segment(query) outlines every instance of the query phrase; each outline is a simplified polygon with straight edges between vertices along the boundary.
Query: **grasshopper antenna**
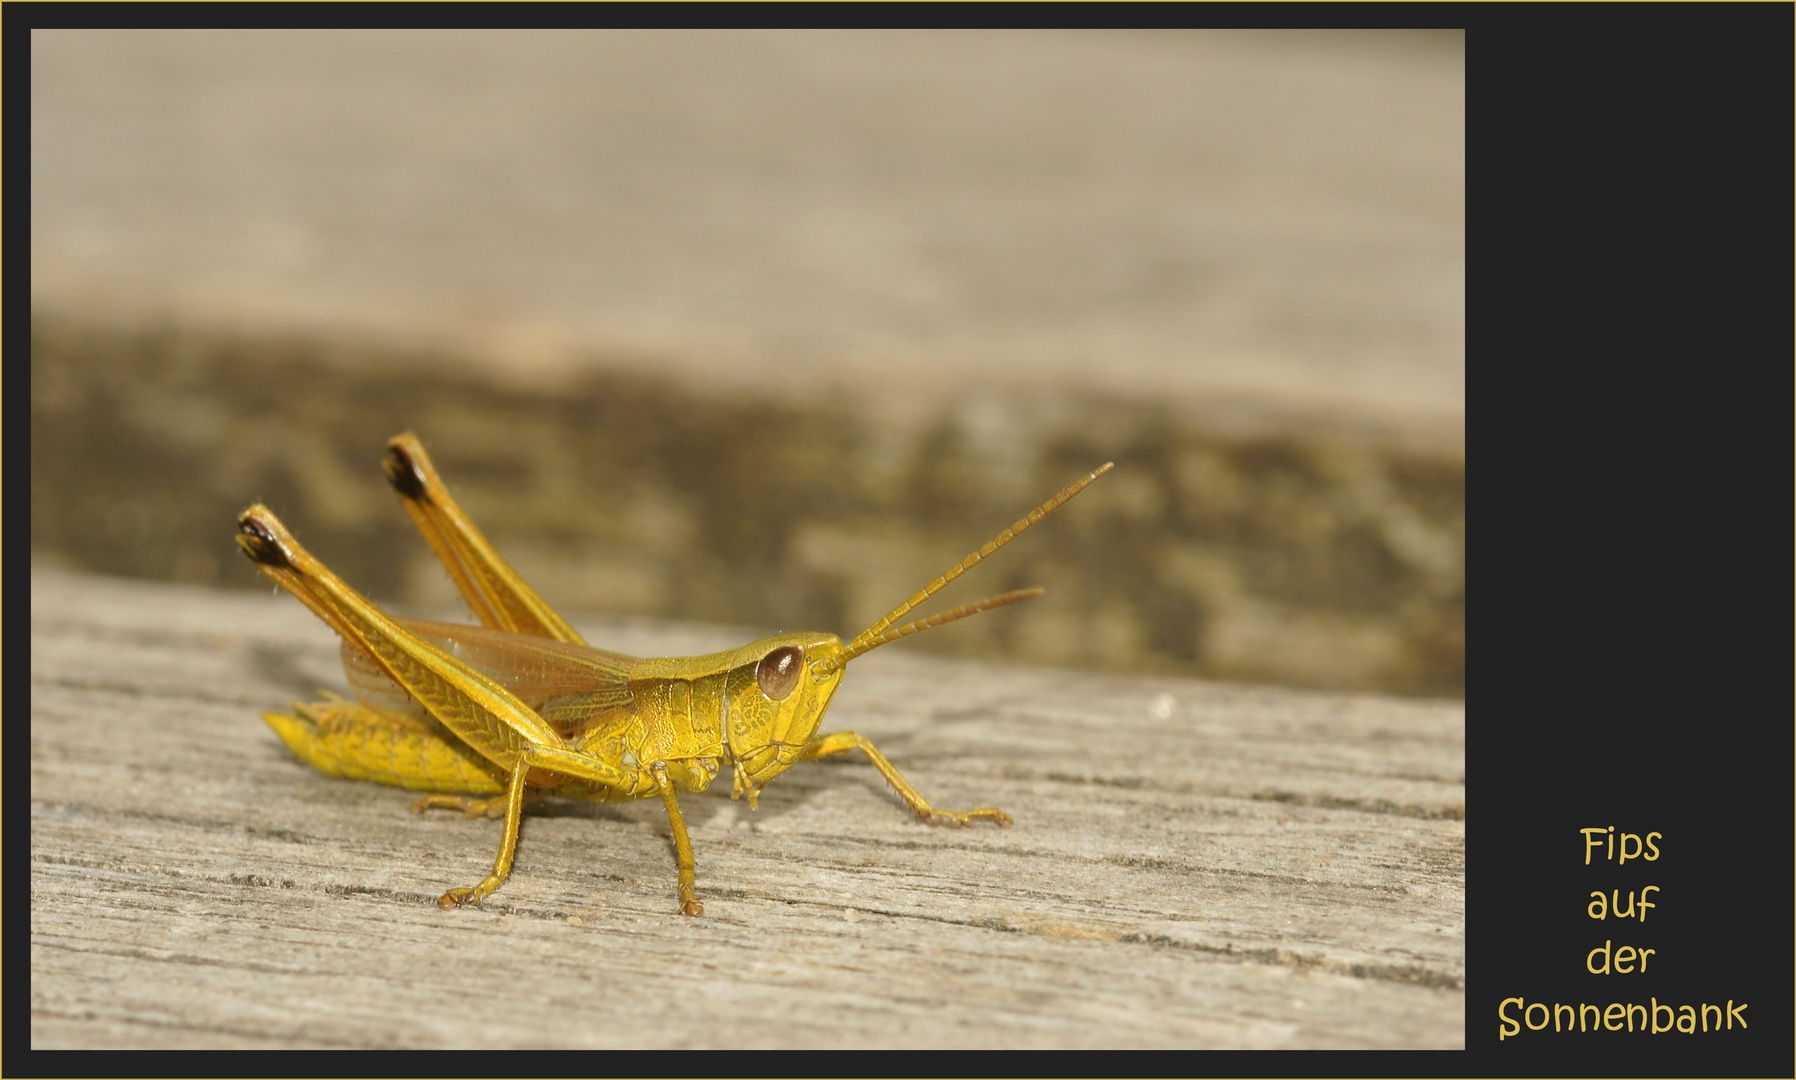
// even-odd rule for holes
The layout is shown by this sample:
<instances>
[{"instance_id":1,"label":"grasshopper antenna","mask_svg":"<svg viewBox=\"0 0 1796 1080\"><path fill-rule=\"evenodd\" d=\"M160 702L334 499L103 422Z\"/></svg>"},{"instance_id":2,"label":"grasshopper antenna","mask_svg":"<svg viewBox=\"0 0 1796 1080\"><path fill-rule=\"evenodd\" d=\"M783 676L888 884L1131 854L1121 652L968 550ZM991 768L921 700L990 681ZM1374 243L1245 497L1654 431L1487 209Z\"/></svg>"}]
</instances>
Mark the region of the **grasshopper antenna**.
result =
<instances>
[{"instance_id":1,"label":"grasshopper antenna","mask_svg":"<svg viewBox=\"0 0 1796 1080\"><path fill-rule=\"evenodd\" d=\"M820 679L843 667L851 660L873 649L914 633L965 617L1039 596L1045 591L1039 588L1016 591L989 598L892 629L892 624L981 561L1052 513L1113 467L1114 462L1107 462L1083 478L1070 485L962 560L909 599L855 637L837 656L816 662L812 668L813 676Z\"/></svg>"},{"instance_id":2,"label":"grasshopper antenna","mask_svg":"<svg viewBox=\"0 0 1796 1080\"><path fill-rule=\"evenodd\" d=\"M991 597L897 627L886 629L870 638L863 634L832 661L818 662L822 674L827 674L866 652L923 630L932 628L976 614L1028 600L1044 594L1046 589L1034 587L1005 593Z\"/></svg>"}]
</instances>

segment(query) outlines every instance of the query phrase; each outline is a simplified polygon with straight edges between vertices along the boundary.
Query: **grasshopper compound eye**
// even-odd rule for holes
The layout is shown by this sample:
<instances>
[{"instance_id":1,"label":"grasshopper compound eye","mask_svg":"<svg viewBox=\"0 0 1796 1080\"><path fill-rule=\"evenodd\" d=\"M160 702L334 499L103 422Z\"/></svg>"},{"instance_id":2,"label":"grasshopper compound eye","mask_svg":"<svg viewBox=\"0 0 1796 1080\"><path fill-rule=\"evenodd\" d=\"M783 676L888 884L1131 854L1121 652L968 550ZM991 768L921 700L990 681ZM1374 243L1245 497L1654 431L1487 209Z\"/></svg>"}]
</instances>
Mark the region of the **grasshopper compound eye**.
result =
<instances>
[{"instance_id":1,"label":"grasshopper compound eye","mask_svg":"<svg viewBox=\"0 0 1796 1080\"><path fill-rule=\"evenodd\" d=\"M788 697L796 685L803 667L803 649L794 645L787 645L773 650L763 657L756 667L756 679L764 694L771 700L778 701Z\"/></svg>"}]
</instances>

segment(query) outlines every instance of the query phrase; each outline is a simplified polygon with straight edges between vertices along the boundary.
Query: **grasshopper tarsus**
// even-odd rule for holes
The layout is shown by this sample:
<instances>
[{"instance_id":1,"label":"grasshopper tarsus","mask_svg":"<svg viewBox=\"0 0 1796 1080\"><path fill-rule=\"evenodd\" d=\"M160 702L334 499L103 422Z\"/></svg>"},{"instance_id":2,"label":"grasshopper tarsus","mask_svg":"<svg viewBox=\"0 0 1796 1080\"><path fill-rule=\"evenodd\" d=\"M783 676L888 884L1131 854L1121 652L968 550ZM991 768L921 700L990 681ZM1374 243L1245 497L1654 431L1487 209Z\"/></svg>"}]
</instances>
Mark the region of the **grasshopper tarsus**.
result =
<instances>
[{"instance_id":1,"label":"grasshopper tarsus","mask_svg":"<svg viewBox=\"0 0 1796 1080\"><path fill-rule=\"evenodd\" d=\"M492 894L506 878L507 874L490 874L474 887L455 887L447 890L438 897L437 904L442 910L452 910L457 908L477 906Z\"/></svg>"},{"instance_id":2,"label":"grasshopper tarsus","mask_svg":"<svg viewBox=\"0 0 1796 1080\"><path fill-rule=\"evenodd\" d=\"M849 642L825 632L784 633L706 657L639 659L592 648L509 567L456 503L415 435L407 431L388 442L385 475L483 627L392 618L307 553L266 507L254 504L239 517L239 545L258 568L323 618L345 641L345 667L358 701L335 700L263 717L298 756L328 773L432 792L411 805L415 813L438 807L506 820L493 872L473 887L451 888L436 899L444 911L477 905L504 883L512 868L524 806L538 792L596 801L661 796L672 828L681 914L700 917L694 855L676 791L702 792L725 772L753 807L763 785L798 763L860 750L922 822L958 829L982 819L1007 828L1013 819L993 806L962 812L935 809L868 739L852 732L819 734L819 725L850 660L907 635L1040 595L1041 589L1016 590L894 628L895 621L1065 503L1111 467L1107 464L1064 489Z\"/></svg>"},{"instance_id":3,"label":"grasshopper tarsus","mask_svg":"<svg viewBox=\"0 0 1796 1080\"><path fill-rule=\"evenodd\" d=\"M467 906L477 905L483 897L476 895L478 889L467 887L458 887L447 890L437 900L438 907L443 910L453 910Z\"/></svg>"},{"instance_id":4,"label":"grasshopper tarsus","mask_svg":"<svg viewBox=\"0 0 1796 1080\"><path fill-rule=\"evenodd\" d=\"M430 809L448 809L461 811L465 817L501 819L505 816L507 799L503 796L488 798L476 798L461 795L431 794L417 800L409 807L414 814L421 814Z\"/></svg>"},{"instance_id":5,"label":"grasshopper tarsus","mask_svg":"<svg viewBox=\"0 0 1796 1080\"><path fill-rule=\"evenodd\" d=\"M1010 816L1000 809L993 807L983 807L964 812L933 810L919 815L926 823L940 826L957 828L970 827L975 820L989 820L999 827L1009 827L1015 823Z\"/></svg>"}]
</instances>

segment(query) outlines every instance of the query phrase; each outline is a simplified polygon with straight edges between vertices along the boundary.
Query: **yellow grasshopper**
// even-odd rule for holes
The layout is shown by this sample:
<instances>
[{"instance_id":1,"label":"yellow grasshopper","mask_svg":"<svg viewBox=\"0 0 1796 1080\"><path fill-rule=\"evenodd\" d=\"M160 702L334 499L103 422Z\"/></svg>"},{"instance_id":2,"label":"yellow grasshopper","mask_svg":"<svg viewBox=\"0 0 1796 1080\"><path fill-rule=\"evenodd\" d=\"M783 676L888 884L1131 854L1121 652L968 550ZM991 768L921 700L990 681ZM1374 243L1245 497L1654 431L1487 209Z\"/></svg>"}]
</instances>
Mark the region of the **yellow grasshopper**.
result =
<instances>
[{"instance_id":1,"label":"yellow grasshopper","mask_svg":"<svg viewBox=\"0 0 1796 1080\"><path fill-rule=\"evenodd\" d=\"M261 571L308 606L341 636L345 673L357 700L331 699L262 716L300 759L329 774L434 792L414 805L504 817L503 837L492 872L475 886L452 888L437 899L443 909L482 902L506 879L512 867L524 803L535 792L595 801L661 797L671 824L678 865L678 896L682 914L700 916L693 852L675 791L704 792L724 767L733 771L732 798L746 796L753 808L762 785L798 763L859 749L924 822L961 827L981 818L1006 827L1012 819L995 807L952 812L934 808L866 738L852 732L816 733L850 660L912 633L1040 595L1041 588L1006 593L900 626L895 622L977 563L1047 516L1112 467L1109 462L1042 504L846 644L826 632L783 633L707 656L641 659L592 648L505 563L449 494L416 436L408 432L390 440L383 469L404 505L482 627L388 616L303 549L267 507L255 504L240 514L238 544Z\"/></svg>"}]
</instances>

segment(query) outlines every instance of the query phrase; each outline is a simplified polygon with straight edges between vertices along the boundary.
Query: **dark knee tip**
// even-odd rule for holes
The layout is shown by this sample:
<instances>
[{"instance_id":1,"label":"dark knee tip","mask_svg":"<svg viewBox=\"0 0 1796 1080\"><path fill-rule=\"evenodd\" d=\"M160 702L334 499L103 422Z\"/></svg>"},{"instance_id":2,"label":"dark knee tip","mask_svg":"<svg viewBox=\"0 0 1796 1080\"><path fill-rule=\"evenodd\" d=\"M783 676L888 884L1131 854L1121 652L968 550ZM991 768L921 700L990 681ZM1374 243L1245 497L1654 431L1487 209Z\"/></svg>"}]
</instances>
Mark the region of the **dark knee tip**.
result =
<instances>
[{"instance_id":1,"label":"dark knee tip","mask_svg":"<svg viewBox=\"0 0 1796 1080\"><path fill-rule=\"evenodd\" d=\"M244 517L239 522L240 533L237 539L239 545L248 557L257 564L278 568L289 568L291 564L276 537L266 526L251 517Z\"/></svg>"},{"instance_id":2,"label":"dark knee tip","mask_svg":"<svg viewBox=\"0 0 1796 1080\"><path fill-rule=\"evenodd\" d=\"M383 469L391 485L401 496L411 500L423 499L426 489L425 478L419 465L402 446L394 445L388 448L387 455L383 461Z\"/></svg>"}]
</instances>

